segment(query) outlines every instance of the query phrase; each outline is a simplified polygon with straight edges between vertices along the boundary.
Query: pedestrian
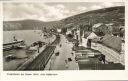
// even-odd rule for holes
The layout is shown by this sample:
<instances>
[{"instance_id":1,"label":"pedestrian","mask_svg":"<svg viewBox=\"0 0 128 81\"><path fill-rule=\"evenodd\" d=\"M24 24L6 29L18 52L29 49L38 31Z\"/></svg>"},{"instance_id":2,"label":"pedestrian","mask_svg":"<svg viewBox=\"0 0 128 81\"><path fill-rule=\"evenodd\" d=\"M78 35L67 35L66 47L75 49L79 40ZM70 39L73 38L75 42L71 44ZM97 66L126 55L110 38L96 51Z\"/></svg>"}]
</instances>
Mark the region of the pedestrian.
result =
<instances>
[{"instance_id":1,"label":"pedestrian","mask_svg":"<svg viewBox=\"0 0 128 81\"><path fill-rule=\"evenodd\" d=\"M75 61L78 62L78 60L76 56L75 57Z\"/></svg>"},{"instance_id":2,"label":"pedestrian","mask_svg":"<svg viewBox=\"0 0 128 81\"><path fill-rule=\"evenodd\" d=\"M65 64L69 63L67 62L69 61L65 60Z\"/></svg>"},{"instance_id":3,"label":"pedestrian","mask_svg":"<svg viewBox=\"0 0 128 81\"><path fill-rule=\"evenodd\" d=\"M16 37L14 35L13 37L13 41L17 41Z\"/></svg>"},{"instance_id":4,"label":"pedestrian","mask_svg":"<svg viewBox=\"0 0 128 81\"><path fill-rule=\"evenodd\" d=\"M99 60L103 62L105 65L105 55L101 54L99 58Z\"/></svg>"},{"instance_id":5,"label":"pedestrian","mask_svg":"<svg viewBox=\"0 0 128 81\"><path fill-rule=\"evenodd\" d=\"M73 51L72 54L71 52L72 56L74 55Z\"/></svg>"},{"instance_id":6,"label":"pedestrian","mask_svg":"<svg viewBox=\"0 0 128 81\"><path fill-rule=\"evenodd\" d=\"M105 55L101 54L102 60L105 65Z\"/></svg>"},{"instance_id":7,"label":"pedestrian","mask_svg":"<svg viewBox=\"0 0 128 81\"><path fill-rule=\"evenodd\" d=\"M68 62L69 61L65 60L65 67L68 68Z\"/></svg>"},{"instance_id":8,"label":"pedestrian","mask_svg":"<svg viewBox=\"0 0 128 81\"><path fill-rule=\"evenodd\" d=\"M73 60L70 58L68 58L68 62L71 62Z\"/></svg>"},{"instance_id":9,"label":"pedestrian","mask_svg":"<svg viewBox=\"0 0 128 81\"><path fill-rule=\"evenodd\" d=\"M91 48L91 39L88 39L87 44L87 48Z\"/></svg>"},{"instance_id":10,"label":"pedestrian","mask_svg":"<svg viewBox=\"0 0 128 81\"><path fill-rule=\"evenodd\" d=\"M60 48L62 46L60 43Z\"/></svg>"}]
</instances>

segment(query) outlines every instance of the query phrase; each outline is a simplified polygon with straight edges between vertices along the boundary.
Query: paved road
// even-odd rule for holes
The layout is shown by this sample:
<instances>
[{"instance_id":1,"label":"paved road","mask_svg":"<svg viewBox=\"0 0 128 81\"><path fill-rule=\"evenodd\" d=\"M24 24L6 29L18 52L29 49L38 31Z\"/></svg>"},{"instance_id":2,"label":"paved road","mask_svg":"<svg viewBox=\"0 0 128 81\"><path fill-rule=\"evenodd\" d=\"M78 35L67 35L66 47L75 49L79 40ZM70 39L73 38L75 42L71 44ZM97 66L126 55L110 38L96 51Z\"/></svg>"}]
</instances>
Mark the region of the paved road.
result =
<instances>
[{"instance_id":1,"label":"paved road","mask_svg":"<svg viewBox=\"0 0 128 81\"><path fill-rule=\"evenodd\" d=\"M57 47L55 51L57 52L58 50L60 52L59 56L55 56L55 55L54 53L50 60L45 70L50 70L48 69L53 70L77 70L78 69L78 65L75 61L75 56L71 54L72 52L72 47L73 47L72 43L69 43L63 34L62 36L61 34L61 39L60 44L63 46L59 47L59 44ZM72 58L72 61L70 62L68 62L67 66L69 67L66 67L66 65L65 60L69 59L67 58Z\"/></svg>"}]
</instances>

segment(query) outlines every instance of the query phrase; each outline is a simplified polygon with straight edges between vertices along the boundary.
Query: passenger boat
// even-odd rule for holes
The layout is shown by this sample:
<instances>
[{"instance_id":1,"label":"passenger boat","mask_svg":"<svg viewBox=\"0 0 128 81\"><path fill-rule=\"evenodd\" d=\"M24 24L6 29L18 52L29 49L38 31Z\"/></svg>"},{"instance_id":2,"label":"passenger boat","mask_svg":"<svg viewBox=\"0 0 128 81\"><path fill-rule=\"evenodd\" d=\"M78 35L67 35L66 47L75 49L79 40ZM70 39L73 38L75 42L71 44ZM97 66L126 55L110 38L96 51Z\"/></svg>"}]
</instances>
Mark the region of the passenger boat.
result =
<instances>
[{"instance_id":1,"label":"passenger boat","mask_svg":"<svg viewBox=\"0 0 128 81\"><path fill-rule=\"evenodd\" d=\"M25 47L24 44L25 41L23 40L16 40L18 41L14 41L9 43L3 44L3 50L5 51L13 49L21 48Z\"/></svg>"}]
</instances>

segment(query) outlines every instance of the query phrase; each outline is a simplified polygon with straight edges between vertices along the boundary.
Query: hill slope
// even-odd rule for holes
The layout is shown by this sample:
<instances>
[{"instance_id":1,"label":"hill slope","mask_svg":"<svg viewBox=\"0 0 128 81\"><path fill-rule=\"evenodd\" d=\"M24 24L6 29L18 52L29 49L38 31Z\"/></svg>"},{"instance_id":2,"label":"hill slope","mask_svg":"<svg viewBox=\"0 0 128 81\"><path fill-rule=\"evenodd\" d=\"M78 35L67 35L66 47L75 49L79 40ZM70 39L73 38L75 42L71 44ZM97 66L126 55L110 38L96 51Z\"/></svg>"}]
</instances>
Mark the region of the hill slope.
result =
<instances>
[{"instance_id":1,"label":"hill slope","mask_svg":"<svg viewBox=\"0 0 128 81\"><path fill-rule=\"evenodd\" d=\"M123 6L117 6L119 7L114 7L102 9L91 11L83 13L73 16L70 17L62 20L64 24L68 24L73 23L74 25L85 24L83 25L93 24L91 25L98 23L112 23L112 22L116 24L124 25L124 21L125 17L124 18L125 13L124 15L125 11L125 7Z\"/></svg>"},{"instance_id":2,"label":"hill slope","mask_svg":"<svg viewBox=\"0 0 128 81\"><path fill-rule=\"evenodd\" d=\"M124 25L125 18L124 14L125 16L124 12L125 14L125 7L123 6L117 6L119 7L114 7L102 9L96 10L91 11L83 13L76 15L63 19L59 21L45 22L37 20L29 20L13 21L5 21L4 24L4 31L15 30L27 30L38 29L42 29L43 27L52 28L59 28L68 27L65 25L72 24L72 27L75 27L77 25L90 25L92 26L97 23L114 23L117 27L121 25Z\"/></svg>"}]
</instances>

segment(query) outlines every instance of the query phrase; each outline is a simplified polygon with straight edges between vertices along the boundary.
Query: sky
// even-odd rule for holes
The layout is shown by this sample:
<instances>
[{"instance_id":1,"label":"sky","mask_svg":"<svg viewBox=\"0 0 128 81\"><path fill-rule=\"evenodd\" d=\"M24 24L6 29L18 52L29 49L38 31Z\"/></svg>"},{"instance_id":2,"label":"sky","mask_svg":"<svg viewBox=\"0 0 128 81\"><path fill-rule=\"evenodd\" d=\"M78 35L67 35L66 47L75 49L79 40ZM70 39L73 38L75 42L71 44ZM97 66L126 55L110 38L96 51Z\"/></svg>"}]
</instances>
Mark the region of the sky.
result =
<instances>
[{"instance_id":1,"label":"sky","mask_svg":"<svg viewBox=\"0 0 128 81\"><path fill-rule=\"evenodd\" d=\"M48 2L46 3L4 3L3 8L3 17L4 21L22 20L27 19L33 19L45 21L47 22L48 21L55 21L60 20L64 18L78 14L89 11L94 10L105 8L117 6L124 6L124 3L118 2L104 2L106 3L102 2Z\"/></svg>"}]
</instances>

